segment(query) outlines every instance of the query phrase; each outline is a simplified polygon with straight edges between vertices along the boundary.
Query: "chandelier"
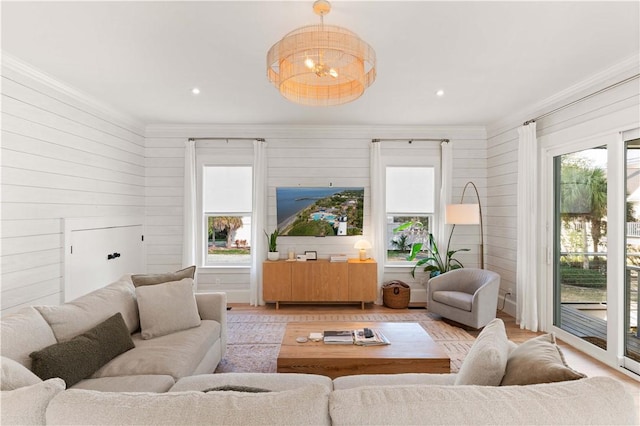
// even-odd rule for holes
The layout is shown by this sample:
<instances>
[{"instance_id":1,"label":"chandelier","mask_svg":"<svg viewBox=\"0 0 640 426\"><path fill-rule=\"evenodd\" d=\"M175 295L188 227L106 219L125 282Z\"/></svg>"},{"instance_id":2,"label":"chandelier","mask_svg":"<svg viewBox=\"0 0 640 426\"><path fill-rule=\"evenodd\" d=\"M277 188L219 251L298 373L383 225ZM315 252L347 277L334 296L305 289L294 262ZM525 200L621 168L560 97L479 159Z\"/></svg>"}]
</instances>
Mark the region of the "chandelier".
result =
<instances>
[{"instance_id":1,"label":"chandelier","mask_svg":"<svg viewBox=\"0 0 640 426\"><path fill-rule=\"evenodd\" d=\"M267 55L267 75L269 80L285 98L295 103L313 106L330 106L348 103L360 97L376 79L376 61L374 49L350 30L337 26L324 24L323 18L332 8L327 0L317 0L313 5L314 12L320 16L320 24L301 27L287 34L279 41L272 46Z\"/></svg>"}]
</instances>

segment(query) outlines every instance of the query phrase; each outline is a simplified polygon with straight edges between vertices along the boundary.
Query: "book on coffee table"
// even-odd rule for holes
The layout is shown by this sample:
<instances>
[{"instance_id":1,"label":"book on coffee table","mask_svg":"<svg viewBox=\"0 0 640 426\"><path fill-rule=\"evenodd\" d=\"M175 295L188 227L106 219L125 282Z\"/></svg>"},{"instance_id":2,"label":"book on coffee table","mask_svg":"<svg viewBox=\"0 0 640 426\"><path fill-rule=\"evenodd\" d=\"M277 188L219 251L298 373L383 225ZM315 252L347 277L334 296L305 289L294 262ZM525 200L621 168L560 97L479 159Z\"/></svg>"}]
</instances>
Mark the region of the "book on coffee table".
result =
<instances>
[{"instance_id":1,"label":"book on coffee table","mask_svg":"<svg viewBox=\"0 0 640 426\"><path fill-rule=\"evenodd\" d=\"M373 334L367 337L363 328L359 330L354 330L354 344L364 346L389 345L390 343L389 341L380 330L374 329L369 329Z\"/></svg>"},{"instance_id":2,"label":"book on coffee table","mask_svg":"<svg viewBox=\"0 0 640 426\"><path fill-rule=\"evenodd\" d=\"M327 344L354 344L353 331L351 330L328 330L323 332L323 342Z\"/></svg>"}]
</instances>

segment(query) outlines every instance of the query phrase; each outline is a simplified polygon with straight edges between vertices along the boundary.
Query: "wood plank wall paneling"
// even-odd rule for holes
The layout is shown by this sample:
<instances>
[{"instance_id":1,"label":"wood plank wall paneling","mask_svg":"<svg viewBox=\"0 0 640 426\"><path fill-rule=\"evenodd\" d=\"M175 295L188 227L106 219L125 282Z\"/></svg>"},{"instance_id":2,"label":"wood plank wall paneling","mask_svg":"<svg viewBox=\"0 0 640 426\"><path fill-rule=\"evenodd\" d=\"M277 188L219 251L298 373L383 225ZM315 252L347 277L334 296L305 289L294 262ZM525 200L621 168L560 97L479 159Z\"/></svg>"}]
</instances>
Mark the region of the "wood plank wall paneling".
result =
<instances>
[{"instance_id":1,"label":"wood plank wall paneling","mask_svg":"<svg viewBox=\"0 0 640 426\"><path fill-rule=\"evenodd\" d=\"M518 136L517 129L522 122L514 122L512 128L492 129L489 125L488 132L487 161L487 181L490 191L487 201L487 237L488 243L486 260L488 268L500 273L502 294L510 287L517 293L516 278L517 212L517 177ZM537 132L538 140L550 139L566 142L586 138L608 131L615 133L617 128L638 120L640 115L639 102L639 88L636 80L593 97L537 121ZM514 294L505 305L505 311L515 317L515 301L518 295Z\"/></svg>"},{"instance_id":2,"label":"wood plank wall paneling","mask_svg":"<svg viewBox=\"0 0 640 426\"><path fill-rule=\"evenodd\" d=\"M284 186L316 186L365 187L365 239L370 228L370 179L369 162L371 137L312 137L307 129L289 131L287 137L281 134L271 137L266 136L268 162L267 203L268 209L267 226L270 230L276 226L276 188ZM171 131L166 136L155 132L146 139L145 161L146 171L147 261L148 272L162 272L181 268L182 232L182 186L184 140L193 135L186 131L178 137ZM466 181L471 180L478 186L483 205L486 201L486 140L475 136L454 140L454 159L453 199L458 201ZM245 269L216 268L198 273L198 291L225 291L232 302L249 302L249 271ZM292 248L297 254L309 250L317 251L319 258L325 258L335 253L345 253L355 258L358 251L352 247L358 237L339 238L279 237L279 247L285 252ZM470 266L478 266L479 231L470 227L458 227L451 244L472 248L471 252L460 256L463 263ZM412 278L407 268L387 268L381 282L400 278L414 287L414 302L424 302L426 298L422 277ZM393 156L420 156L439 155L439 143L432 143L426 148L415 143L409 148L397 143L386 150L385 154ZM233 155L226 142L207 142L207 146L212 147L208 153L224 159L224 155ZM472 202L471 196L468 192L464 202ZM198 152L207 153L203 147Z\"/></svg>"},{"instance_id":3,"label":"wood plank wall paneling","mask_svg":"<svg viewBox=\"0 0 640 426\"><path fill-rule=\"evenodd\" d=\"M2 66L2 165L1 302L2 314L27 305L60 303L64 267L62 218L70 217L127 216L144 214L145 169L143 129L134 125L125 125L121 121L67 93L8 67Z\"/></svg>"}]
</instances>

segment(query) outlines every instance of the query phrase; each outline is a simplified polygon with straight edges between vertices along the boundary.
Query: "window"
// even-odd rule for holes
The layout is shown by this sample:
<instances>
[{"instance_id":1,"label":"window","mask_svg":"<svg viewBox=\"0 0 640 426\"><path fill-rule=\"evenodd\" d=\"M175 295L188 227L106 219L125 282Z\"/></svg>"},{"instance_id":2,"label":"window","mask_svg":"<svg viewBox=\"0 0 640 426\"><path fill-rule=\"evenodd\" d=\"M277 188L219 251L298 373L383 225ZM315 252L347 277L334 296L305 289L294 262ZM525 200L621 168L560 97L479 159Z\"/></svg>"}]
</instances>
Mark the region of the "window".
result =
<instances>
[{"instance_id":1,"label":"window","mask_svg":"<svg viewBox=\"0 0 640 426\"><path fill-rule=\"evenodd\" d=\"M203 170L203 224L205 247L204 266L213 266L249 265L251 261L251 226L252 204L252 166L205 166Z\"/></svg>"},{"instance_id":2,"label":"window","mask_svg":"<svg viewBox=\"0 0 640 426\"><path fill-rule=\"evenodd\" d=\"M386 210L387 224L386 229L387 251L387 263L403 264L407 262L406 258L411 253L411 247L414 242L424 242L433 228L435 204L435 167L386 167ZM411 226L398 230L399 226L411 222Z\"/></svg>"}]
</instances>

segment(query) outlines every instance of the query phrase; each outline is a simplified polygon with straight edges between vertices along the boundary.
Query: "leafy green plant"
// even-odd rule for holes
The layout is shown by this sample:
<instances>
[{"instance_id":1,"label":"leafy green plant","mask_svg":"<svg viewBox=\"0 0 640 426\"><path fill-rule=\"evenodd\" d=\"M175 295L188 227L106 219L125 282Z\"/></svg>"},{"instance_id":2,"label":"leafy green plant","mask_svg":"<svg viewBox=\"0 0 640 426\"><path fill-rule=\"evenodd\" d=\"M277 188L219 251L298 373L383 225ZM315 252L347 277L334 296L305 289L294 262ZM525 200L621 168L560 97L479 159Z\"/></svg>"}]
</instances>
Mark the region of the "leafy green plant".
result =
<instances>
[{"instance_id":1,"label":"leafy green plant","mask_svg":"<svg viewBox=\"0 0 640 426\"><path fill-rule=\"evenodd\" d=\"M411 245L408 239L408 235L404 234L402 234L395 238L390 241L393 246L397 249L402 252L405 252L410 250Z\"/></svg>"},{"instance_id":2,"label":"leafy green plant","mask_svg":"<svg viewBox=\"0 0 640 426\"><path fill-rule=\"evenodd\" d=\"M270 234L269 234L265 231L264 231L266 238L267 236L268 251L271 252L277 252L277 239L279 235L279 231L277 228Z\"/></svg>"},{"instance_id":3,"label":"leafy green plant","mask_svg":"<svg viewBox=\"0 0 640 426\"><path fill-rule=\"evenodd\" d=\"M415 273L416 269L424 265L423 271L429 274L430 278L455 269L463 268L462 263L453 257L457 252L470 251L467 249L449 250L452 233L450 234L444 258L444 260L432 233L429 233L425 243L421 242L414 242L411 247L411 251L407 258L408 262L418 259L411 272L411 276L415 278ZM394 230L394 232L404 232L419 231L424 228L420 222L406 222ZM425 252L427 257L419 257L421 252Z\"/></svg>"}]
</instances>

